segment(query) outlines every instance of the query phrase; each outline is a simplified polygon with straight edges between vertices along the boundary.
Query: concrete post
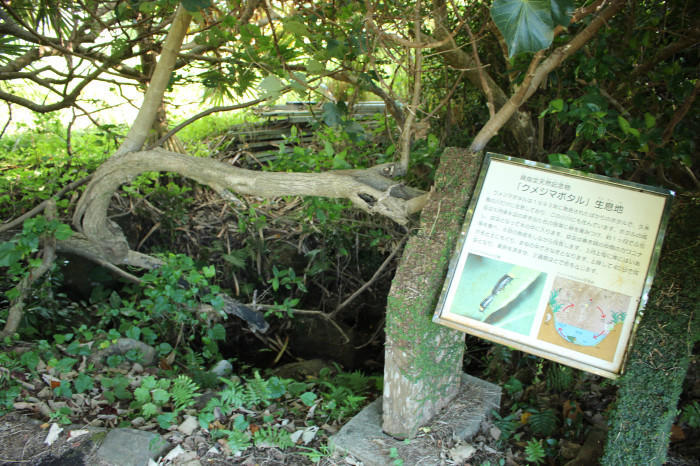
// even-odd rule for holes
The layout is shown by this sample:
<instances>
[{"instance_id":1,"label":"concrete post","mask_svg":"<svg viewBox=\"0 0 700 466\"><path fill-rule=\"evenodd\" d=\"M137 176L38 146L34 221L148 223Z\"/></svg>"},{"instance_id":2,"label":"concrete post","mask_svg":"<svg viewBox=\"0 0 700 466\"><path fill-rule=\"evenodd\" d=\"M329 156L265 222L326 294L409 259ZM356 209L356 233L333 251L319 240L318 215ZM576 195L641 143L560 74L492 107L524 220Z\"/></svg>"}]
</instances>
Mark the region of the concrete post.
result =
<instances>
[{"instance_id":1,"label":"concrete post","mask_svg":"<svg viewBox=\"0 0 700 466\"><path fill-rule=\"evenodd\" d=\"M395 438L413 437L420 426L426 424L455 397L459 390L462 373L462 361L464 350L464 334L435 324L431 321L445 278L450 257L458 237L480 168L483 155L459 148L447 148L441 158L435 181L434 191L428 203L422 211L418 230L408 241L400 262L389 294L387 308L382 430Z\"/></svg>"}]
</instances>

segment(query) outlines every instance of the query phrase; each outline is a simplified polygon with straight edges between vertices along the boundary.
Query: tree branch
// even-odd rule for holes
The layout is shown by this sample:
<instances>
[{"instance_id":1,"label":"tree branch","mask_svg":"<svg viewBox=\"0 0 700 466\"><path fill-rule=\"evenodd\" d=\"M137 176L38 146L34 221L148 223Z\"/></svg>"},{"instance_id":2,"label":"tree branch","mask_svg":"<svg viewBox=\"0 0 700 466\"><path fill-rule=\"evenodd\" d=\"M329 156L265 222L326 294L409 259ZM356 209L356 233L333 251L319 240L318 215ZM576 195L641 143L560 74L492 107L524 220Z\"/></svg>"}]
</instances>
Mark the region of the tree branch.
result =
<instances>
[{"instance_id":1,"label":"tree branch","mask_svg":"<svg viewBox=\"0 0 700 466\"><path fill-rule=\"evenodd\" d=\"M309 196L319 196L348 199L357 207L367 212L386 216L401 224L406 224L410 215L420 210L427 199L428 194L402 185L386 177L388 167L380 166L362 170L343 170L320 173L298 173L260 172L242 169L216 160L157 150L127 153L119 157L112 157L100 166L76 207L73 219L74 226L91 241L100 246L104 256L114 263L122 263L129 250L125 237L118 226L107 219L107 211L112 195L120 185L147 171L163 171L174 172L210 187L226 199L233 199L231 192L267 197L275 197L292 195Z\"/></svg>"},{"instance_id":2,"label":"tree branch","mask_svg":"<svg viewBox=\"0 0 700 466\"><path fill-rule=\"evenodd\" d=\"M454 68L463 72L472 85L480 89L484 89L481 79L485 79L487 86L492 92L493 103L496 110L507 103L508 97L504 91L483 68L479 67L472 55L467 53L458 46L455 41L451 40L446 44L435 49L443 56L445 61ZM507 119L504 126L511 133L517 144L519 151L523 154L529 154L536 145L536 131L529 114L516 108L515 114L511 113L511 117ZM447 10L445 0L433 0L433 17L436 23L435 36L438 40L450 36L447 24Z\"/></svg>"},{"instance_id":3,"label":"tree branch","mask_svg":"<svg viewBox=\"0 0 700 466\"><path fill-rule=\"evenodd\" d=\"M608 7L603 10L600 15L593 19L589 25L580 32L567 44L556 49L532 71L533 60L528 75L516 94L512 96L504 106L487 123L479 132L472 142L470 150L477 152L483 150L488 142L506 122L510 119L520 106L531 97L550 72L557 68L563 61L577 51L595 35L624 5L624 0L613 0Z\"/></svg>"},{"instance_id":4,"label":"tree branch","mask_svg":"<svg viewBox=\"0 0 700 466\"><path fill-rule=\"evenodd\" d=\"M16 332L24 314L24 307L26 298L30 291L33 284L51 268L55 260L56 254L56 240L53 235L47 234L42 239L43 247L41 264L29 270L17 286L18 296L11 303L6 322L4 327L0 334L0 340L11 335ZM57 214L55 201L51 199L46 208L46 215L47 219L52 220L56 218Z\"/></svg>"},{"instance_id":5,"label":"tree branch","mask_svg":"<svg viewBox=\"0 0 700 466\"><path fill-rule=\"evenodd\" d=\"M172 25L164 42L162 51L152 77L139 112L127 135L119 148L112 157L118 157L123 154L141 149L146 140L155 120L160 106L180 49L191 20L191 15L180 5L175 15Z\"/></svg>"}]
</instances>

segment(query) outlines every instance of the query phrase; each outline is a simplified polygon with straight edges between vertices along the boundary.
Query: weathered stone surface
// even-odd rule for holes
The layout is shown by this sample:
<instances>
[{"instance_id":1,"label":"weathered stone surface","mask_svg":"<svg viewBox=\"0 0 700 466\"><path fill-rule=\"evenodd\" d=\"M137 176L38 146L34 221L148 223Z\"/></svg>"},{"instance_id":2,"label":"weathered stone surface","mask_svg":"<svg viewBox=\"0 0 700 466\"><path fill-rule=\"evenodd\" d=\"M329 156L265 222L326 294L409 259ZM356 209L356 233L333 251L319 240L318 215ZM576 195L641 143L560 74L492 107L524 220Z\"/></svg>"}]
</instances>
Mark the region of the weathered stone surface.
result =
<instances>
[{"instance_id":1,"label":"weathered stone surface","mask_svg":"<svg viewBox=\"0 0 700 466\"><path fill-rule=\"evenodd\" d=\"M385 364L383 403L383 430L395 437L413 437L418 427L426 423L455 396L459 388L464 342L464 334L433 323L432 318L443 284L452 252L459 234L483 157L463 149L447 148L441 158L431 198L422 211L419 229L408 241L394 279L387 303Z\"/></svg>"},{"instance_id":2,"label":"weathered stone surface","mask_svg":"<svg viewBox=\"0 0 700 466\"><path fill-rule=\"evenodd\" d=\"M492 409L498 409L501 395L501 387L462 373L460 388L457 395L448 406L427 425L425 431L431 433L413 439L407 443L392 437L382 432L382 400L377 400L369 405L351 420L335 435L331 437L330 443L335 452L342 454L349 454L358 459L366 466L393 466L396 459L402 459L405 465L418 464L425 466L444 464L444 458L440 456L444 451L445 440L469 441L479 430L481 423L487 419ZM396 449L394 457L390 456L392 449Z\"/></svg>"},{"instance_id":3,"label":"weathered stone surface","mask_svg":"<svg viewBox=\"0 0 700 466\"><path fill-rule=\"evenodd\" d=\"M110 430L97 452L97 456L101 462L112 465L127 466L143 466L147 465L150 458L155 459L162 455L167 449L168 445L158 434L133 429L123 428Z\"/></svg>"}]
</instances>

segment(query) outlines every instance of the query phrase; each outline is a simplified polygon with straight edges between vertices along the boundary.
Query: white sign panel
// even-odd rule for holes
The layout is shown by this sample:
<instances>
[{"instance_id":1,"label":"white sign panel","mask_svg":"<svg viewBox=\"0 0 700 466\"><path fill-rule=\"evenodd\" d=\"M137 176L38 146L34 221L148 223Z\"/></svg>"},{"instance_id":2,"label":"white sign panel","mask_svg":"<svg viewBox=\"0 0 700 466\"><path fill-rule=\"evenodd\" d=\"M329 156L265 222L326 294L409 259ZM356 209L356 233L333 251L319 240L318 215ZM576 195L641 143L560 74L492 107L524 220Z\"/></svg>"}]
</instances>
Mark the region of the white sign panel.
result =
<instances>
[{"instance_id":1,"label":"white sign panel","mask_svg":"<svg viewBox=\"0 0 700 466\"><path fill-rule=\"evenodd\" d=\"M434 319L438 323L607 377L615 377L621 373L627 349L650 286L659 253L673 192L493 154L487 155Z\"/></svg>"}]
</instances>

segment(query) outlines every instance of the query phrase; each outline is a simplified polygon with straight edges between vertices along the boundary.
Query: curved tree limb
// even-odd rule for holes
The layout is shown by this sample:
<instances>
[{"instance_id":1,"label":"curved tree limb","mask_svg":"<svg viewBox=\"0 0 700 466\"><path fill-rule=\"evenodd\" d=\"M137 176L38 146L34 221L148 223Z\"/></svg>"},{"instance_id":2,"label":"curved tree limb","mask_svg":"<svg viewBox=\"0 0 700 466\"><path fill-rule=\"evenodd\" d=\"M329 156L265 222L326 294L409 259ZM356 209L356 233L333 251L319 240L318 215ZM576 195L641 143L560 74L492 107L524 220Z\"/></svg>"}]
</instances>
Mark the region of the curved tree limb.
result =
<instances>
[{"instance_id":1,"label":"curved tree limb","mask_svg":"<svg viewBox=\"0 0 700 466\"><path fill-rule=\"evenodd\" d=\"M242 169L219 161L159 150L128 153L108 160L94 173L93 179L77 205L73 219L74 226L85 235L87 239L100 246L103 255L115 263L123 263L129 252L129 247L123 234L117 225L107 219L107 211L112 195L120 185L128 182L143 172L152 171L163 171L174 172L208 186L225 198L231 198L231 192L266 197L274 197L291 195L320 196L349 199L354 205L368 212L386 216L401 224L407 224L409 215L420 210L427 199L427 193L405 187L384 176L391 174L388 166L379 166L364 170L347 170L319 173L297 173L261 172Z\"/></svg>"}]
</instances>

